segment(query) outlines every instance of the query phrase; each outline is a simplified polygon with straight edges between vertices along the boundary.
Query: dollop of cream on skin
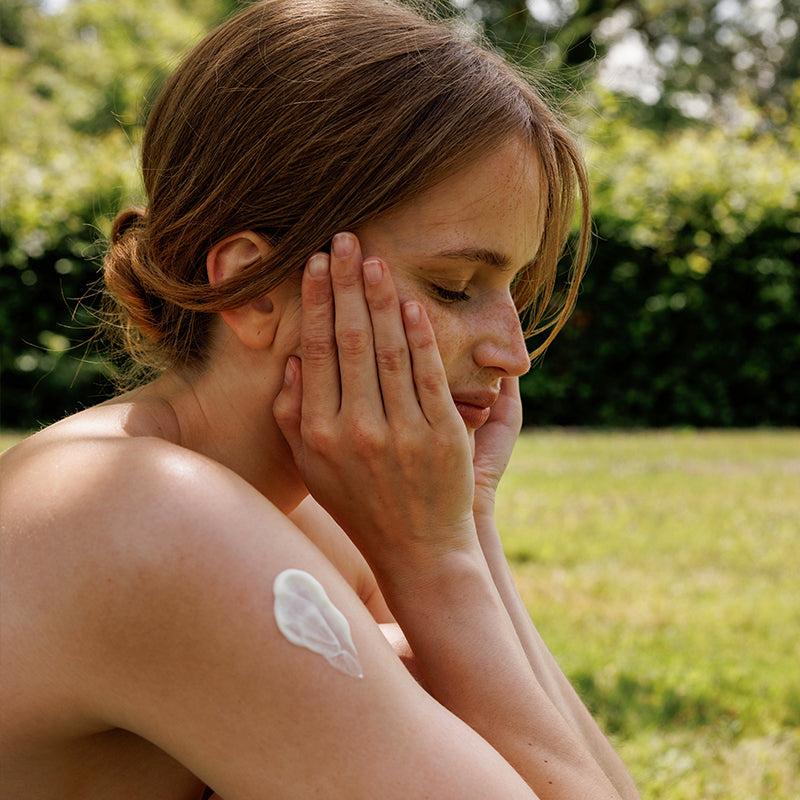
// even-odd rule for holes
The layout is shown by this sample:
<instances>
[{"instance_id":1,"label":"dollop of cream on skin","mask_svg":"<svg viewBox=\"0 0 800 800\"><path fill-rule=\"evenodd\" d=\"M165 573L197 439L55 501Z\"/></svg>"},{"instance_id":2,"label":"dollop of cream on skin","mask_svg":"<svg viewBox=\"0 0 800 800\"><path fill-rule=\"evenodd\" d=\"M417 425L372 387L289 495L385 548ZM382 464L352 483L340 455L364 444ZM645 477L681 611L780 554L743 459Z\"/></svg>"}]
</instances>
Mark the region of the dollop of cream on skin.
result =
<instances>
[{"instance_id":1,"label":"dollop of cream on skin","mask_svg":"<svg viewBox=\"0 0 800 800\"><path fill-rule=\"evenodd\" d=\"M356 678L363 678L363 673L351 635L349 624L344 615L333 605L322 586L314 577L304 570L290 568L278 573L273 584L275 620L279 629L289 642L323 656L329 664L339 671Z\"/></svg>"}]
</instances>

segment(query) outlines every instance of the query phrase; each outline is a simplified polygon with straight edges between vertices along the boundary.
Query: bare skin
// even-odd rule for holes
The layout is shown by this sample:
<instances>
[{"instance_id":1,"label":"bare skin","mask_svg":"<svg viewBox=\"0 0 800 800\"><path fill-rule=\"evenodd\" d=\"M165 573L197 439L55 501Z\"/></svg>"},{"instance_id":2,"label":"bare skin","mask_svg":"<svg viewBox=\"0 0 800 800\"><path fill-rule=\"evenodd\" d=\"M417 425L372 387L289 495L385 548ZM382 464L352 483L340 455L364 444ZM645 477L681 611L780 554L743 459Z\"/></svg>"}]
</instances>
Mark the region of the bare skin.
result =
<instances>
[{"instance_id":1,"label":"bare skin","mask_svg":"<svg viewBox=\"0 0 800 800\"><path fill-rule=\"evenodd\" d=\"M92 550L85 526L68 524L58 502L49 502L41 487L48 482L48 471L64 474L85 467L85 459L110 465L125 452L125 439L172 439L174 432L172 415L159 403L112 401L72 416L25 440L2 457L2 524L4 548L14 544L15 556L3 559L2 705L4 709L0 753L3 765L0 795L32 798L131 798L181 800L199 797L205 785L191 771L151 743L127 731L82 719L82 709L69 698L49 697L42 687L50 684L61 669L69 667L54 653L47 652L46 629L49 615L59 613L56 604L31 627L29 619L18 619L12 608L40 604L31 594L46 592L51 580L63 582L63 576L58 574L66 547L78 561L93 562L92 569L102 574L104 552ZM288 515L329 560L371 612L379 614L385 606L376 604L380 594L370 596L372 574L358 550L309 494ZM34 537L21 555L19 542L31 527L30 501L39 503L39 515L61 517L61 536L43 541ZM378 625L412 675L415 671L408 646L394 623ZM28 592L21 597L10 577L16 561L35 566L39 576L27 583ZM44 463L54 453L60 462L55 470ZM31 637L38 639L33 653L30 647ZM18 659L10 654L19 652L29 657ZM75 447L77 439L86 447ZM87 615L98 611L86 608Z\"/></svg>"},{"instance_id":2,"label":"bare skin","mask_svg":"<svg viewBox=\"0 0 800 800\"><path fill-rule=\"evenodd\" d=\"M91 672L96 654L89 644L63 647L57 632L65 612L101 619L105 609L92 587L105 584L113 593L121 548L130 548L136 557L160 554L165 543L140 526L142 494L162 493L165 513L170 513L170 487L164 485L163 471L213 493L208 476L226 485L225 501L233 538L240 507L263 502L265 520L289 517L352 588L412 675L414 658L386 606L367 562L351 540L310 496L271 409L282 385L287 356L300 354L299 283L288 282L269 296L274 309L267 313L256 304L219 314L208 369L200 376L170 372L148 386L65 419L32 436L2 457L3 661L2 794L46 799L59 797L198 799L205 784L174 755L97 713L89 694L75 692L70 677L77 670ZM525 374L530 364L509 289L512 275L468 260L433 257L432 253L463 246L490 247L505 253L516 270L535 254L541 234L537 162L515 142L421 196L418 202L356 232L363 256L378 255L390 269L400 300L418 300L432 323L451 394L500 389L501 381ZM220 282L268 245L248 231L219 242L207 257L209 281ZM473 299L451 304L437 298L432 282L455 292L465 288ZM131 465L151 462L160 468L136 470ZM475 431L467 426L470 445L475 454ZM142 614L150 613L142 596Z\"/></svg>"}]
</instances>

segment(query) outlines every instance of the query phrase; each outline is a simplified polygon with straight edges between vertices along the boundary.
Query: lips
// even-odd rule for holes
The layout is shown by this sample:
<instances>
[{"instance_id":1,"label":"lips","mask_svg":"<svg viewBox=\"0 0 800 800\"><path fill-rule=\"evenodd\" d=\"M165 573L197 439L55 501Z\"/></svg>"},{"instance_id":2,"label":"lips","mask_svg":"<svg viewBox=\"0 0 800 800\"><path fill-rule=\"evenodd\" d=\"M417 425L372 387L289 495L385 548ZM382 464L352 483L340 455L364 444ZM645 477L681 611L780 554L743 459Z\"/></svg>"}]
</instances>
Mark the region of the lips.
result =
<instances>
[{"instance_id":1,"label":"lips","mask_svg":"<svg viewBox=\"0 0 800 800\"><path fill-rule=\"evenodd\" d=\"M459 413L467 426L474 429L480 428L489 418L492 406L496 401L499 394L492 392L473 392L471 393L461 393L452 395L454 402Z\"/></svg>"}]
</instances>

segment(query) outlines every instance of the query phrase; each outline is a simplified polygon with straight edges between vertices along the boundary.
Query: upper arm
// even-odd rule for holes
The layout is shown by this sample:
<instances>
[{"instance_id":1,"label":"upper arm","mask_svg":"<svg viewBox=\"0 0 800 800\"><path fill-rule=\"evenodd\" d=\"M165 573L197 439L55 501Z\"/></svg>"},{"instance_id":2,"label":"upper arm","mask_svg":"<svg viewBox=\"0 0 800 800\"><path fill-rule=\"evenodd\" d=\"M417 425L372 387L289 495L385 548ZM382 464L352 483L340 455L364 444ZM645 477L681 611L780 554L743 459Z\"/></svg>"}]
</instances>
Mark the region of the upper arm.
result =
<instances>
[{"instance_id":1,"label":"upper arm","mask_svg":"<svg viewBox=\"0 0 800 800\"><path fill-rule=\"evenodd\" d=\"M151 741L194 772L226 800L274 797L383 798L431 797L444 798L536 798L512 767L478 734L422 690L403 667L358 596L322 553L254 489L217 482L213 493L196 490L197 476L170 475L170 514L149 514L147 505L129 524L128 537L140 536L148 545L131 548L110 586L97 581L93 600L102 611L81 630L83 652L91 652L86 701L110 724L130 730ZM347 621L364 675L360 680L332 668L322 656L289 642L279 631L274 616L273 580L287 567L310 572ZM150 497L150 505L164 502L161 492Z\"/></svg>"},{"instance_id":2,"label":"upper arm","mask_svg":"<svg viewBox=\"0 0 800 800\"><path fill-rule=\"evenodd\" d=\"M402 630L395 620L382 594L372 571L363 556L335 520L309 495L289 517L319 548L337 568L360 598L397 656L413 678L424 687L413 653Z\"/></svg>"}]
</instances>

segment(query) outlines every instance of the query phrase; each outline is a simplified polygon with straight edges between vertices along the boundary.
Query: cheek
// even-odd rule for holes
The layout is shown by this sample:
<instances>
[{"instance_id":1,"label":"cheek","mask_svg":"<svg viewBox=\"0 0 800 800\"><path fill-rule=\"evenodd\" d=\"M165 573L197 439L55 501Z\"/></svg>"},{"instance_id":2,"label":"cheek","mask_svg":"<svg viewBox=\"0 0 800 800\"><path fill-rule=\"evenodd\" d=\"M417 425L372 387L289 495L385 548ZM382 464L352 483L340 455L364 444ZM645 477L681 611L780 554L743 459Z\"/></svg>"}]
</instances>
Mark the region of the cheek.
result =
<instances>
[{"instance_id":1,"label":"cheek","mask_svg":"<svg viewBox=\"0 0 800 800\"><path fill-rule=\"evenodd\" d=\"M454 368L466 343L465 334L465 320L448 307L442 306L429 298L424 298L420 300L430 320L444 367L448 377L452 376Z\"/></svg>"},{"instance_id":2,"label":"cheek","mask_svg":"<svg viewBox=\"0 0 800 800\"><path fill-rule=\"evenodd\" d=\"M464 310L459 310L458 305L443 305L437 302L421 288L401 275L393 275L400 305L409 300L415 300L423 307L431 323L445 371L449 380L455 373L457 363L462 352L468 344L466 332L478 322L473 315L465 315Z\"/></svg>"},{"instance_id":3,"label":"cheek","mask_svg":"<svg viewBox=\"0 0 800 800\"><path fill-rule=\"evenodd\" d=\"M423 307L431 323L442 358L443 362L447 368L446 354L451 351L453 335L457 328L457 319L449 308L438 303L419 287L401 275L393 275L400 305L412 299L417 302Z\"/></svg>"}]
</instances>

